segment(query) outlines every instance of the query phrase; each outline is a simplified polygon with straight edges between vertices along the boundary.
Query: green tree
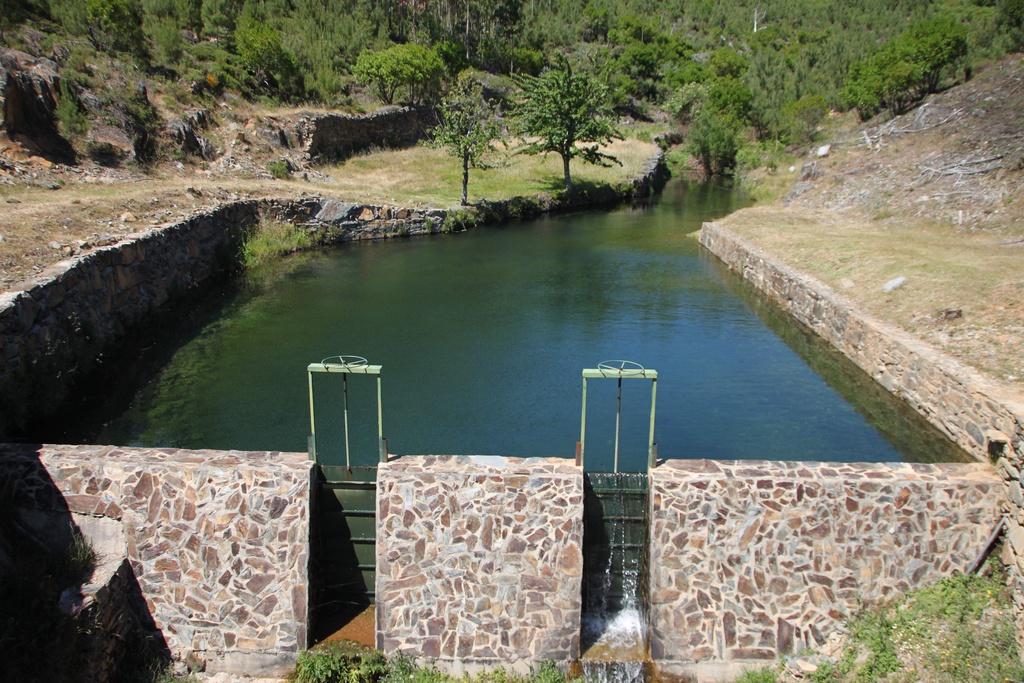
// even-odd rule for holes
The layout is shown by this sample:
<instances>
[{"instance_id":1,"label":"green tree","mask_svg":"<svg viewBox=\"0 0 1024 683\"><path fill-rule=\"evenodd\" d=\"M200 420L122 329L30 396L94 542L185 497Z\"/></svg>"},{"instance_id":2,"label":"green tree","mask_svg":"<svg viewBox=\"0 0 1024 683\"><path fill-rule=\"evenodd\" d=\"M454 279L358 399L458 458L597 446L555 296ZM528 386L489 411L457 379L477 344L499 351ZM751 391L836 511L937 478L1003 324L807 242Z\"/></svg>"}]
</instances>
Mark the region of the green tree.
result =
<instances>
[{"instance_id":1,"label":"green tree","mask_svg":"<svg viewBox=\"0 0 1024 683\"><path fill-rule=\"evenodd\" d=\"M442 101L439 108L443 122L433 130L433 142L436 146L445 148L449 154L462 163L462 183L460 205L468 205L469 168L481 168L484 156L493 149L493 142L500 133L492 107L485 102L480 84L464 73L460 75L450 91Z\"/></svg>"},{"instance_id":2,"label":"green tree","mask_svg":"<svg viewBox=\"0 0 1024 683\"><path fill-rule=\"evenodd\" d=\"M724 172L735 166L737 153L739 149L739 133L737 124L707 107L696 119L689 131L685 148L688 153L698 159L706 176L710 177Z\"/></svg>"},{"instance_id":3,"label":"green tree","mask_svg":"<svg viewBox=\"0 0 1024 683\"><path fill-rule=\"evenodd\" d=\"M783 115L789 124L789 137L791 143L799 144L813 141L814 135L818 125L828 112L826 101L822 95L808 95L786 105L783 109Z\"/></svg>"},{"instance_id":4,"label":"green tree","mask_svg":"<svg viewBox=\"0 0 1024 683\"><path fill-rule=\"evenodd\" d=\"M900 39L902 49L910 60L921 70L922 84L925 93L932 93L937 91L945 74L959 66L967 56L968 47L967 36L967 28L949 16L939 16L930 20L913 25Z\"/></svg>"},{"instance_id":5,"label":"green tree","mask_svg":"<svg viewBox=\"0 0 1024 683\"><path fill-rule=\"evenodd\" d=\"M1024 46L1024 0L1001 0L998 6L997 21L1001 28L1009 35L1011 43L1014 49Z\"/></svg>"},{"instance_id":6,"label":"green tree","mask_svg":"<svg viewBox=\"0 0 1024 683\"><path fill-rule=\"evenodd\" d=\"M392 104L399 89L405 87L409 102L413 105L430 101L437 93L445 70L444 63L433 49L413 44L399 44L379 52L364 51L359 56L353 69L353 74L358 81L373 88L374 92L384 104Z\"/></svg>"},{"instance_id":7,"label":"green tree","mask_svg":"<svg viewBox=\"0 0 1024 683\"><path fill-rule=\"evenodd\" d=\"M275 91L286 99L294 94L295 76L296 69L293 56L283 47L280 33L263 21L252 19L243 19L234 34L236 49L244 67L254 78L259 88L268 91Z\"/></svg>"},{"instance_id":8,"label":"green tree","mask_svg":"<svg viewBox=\"0 0 1024 683\"><path fill-rule=\"evenodd\" d=\"M567 59L560 57L558 68L548 70L537 76L520 75L513 78L522 90L522 95L514 111L524 134L532 139L520 149L520 153L531 154L558 153L562 159L566 192L575 192L570 172L570 160L577 157L587 163L604 166L614 163L621 164L616 157L600 152L601 145L621 137L610 118L611 112L606 103L606 88L585 73L574 73Z\"/></svg>"},{"instance_id":9,"label":"green tree","mask_svg":"<svg viewBox=\"0 0 1024 683\"><path fill-rule=\"evenodd\" d=\"M141 28L142 22L141 9L137 0L85 0L85 8L90 39L97 50L113 50L131 53L141 57L145 54L144 42Z\"/></svg>"}]
</instances>

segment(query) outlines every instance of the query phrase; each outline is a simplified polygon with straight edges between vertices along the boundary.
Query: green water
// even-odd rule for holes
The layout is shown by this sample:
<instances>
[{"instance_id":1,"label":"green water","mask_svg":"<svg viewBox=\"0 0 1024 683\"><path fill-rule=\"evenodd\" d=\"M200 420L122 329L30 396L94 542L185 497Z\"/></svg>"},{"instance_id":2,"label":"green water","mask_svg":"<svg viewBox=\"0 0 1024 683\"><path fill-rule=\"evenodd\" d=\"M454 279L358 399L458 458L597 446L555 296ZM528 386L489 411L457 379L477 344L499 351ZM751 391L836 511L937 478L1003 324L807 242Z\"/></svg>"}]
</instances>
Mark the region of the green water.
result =
<instances>
[{"instance_id":1,"label":"green water","mask_svg":"<svg viewBox=\"0 0 1024 683\"><path fill-rule=\"evenodd\" d=\"M740 195L721 188L673 182L653 206L576 214L446 236L357 244L288 258L205 295L186 316L189 322L146 344L150 367L115 383L131 386L129 404L116 407L117 416L94 417L89 440L103 444L305 451L309 426L306 364L340 354L360 355L383 367L384 429L392 454L486 454L571 457L580 434L581 370L607 359L629 359L659 371L656 438L660 457L862 461L948 461L959 454L916 416L759 299L701 250L690 232L744 204ZM587 467L605 470L611 463L615 416L615 381L590 381L587 441ZM621 448L622 470L645 469L650 383L645 381L624 382ZM372 464L376 458L375 388L371 379L356 376L350 383L353 464ZM327 463L342 463L339 377L316 377L318 446Z\"/></svg>"}]
</instances>

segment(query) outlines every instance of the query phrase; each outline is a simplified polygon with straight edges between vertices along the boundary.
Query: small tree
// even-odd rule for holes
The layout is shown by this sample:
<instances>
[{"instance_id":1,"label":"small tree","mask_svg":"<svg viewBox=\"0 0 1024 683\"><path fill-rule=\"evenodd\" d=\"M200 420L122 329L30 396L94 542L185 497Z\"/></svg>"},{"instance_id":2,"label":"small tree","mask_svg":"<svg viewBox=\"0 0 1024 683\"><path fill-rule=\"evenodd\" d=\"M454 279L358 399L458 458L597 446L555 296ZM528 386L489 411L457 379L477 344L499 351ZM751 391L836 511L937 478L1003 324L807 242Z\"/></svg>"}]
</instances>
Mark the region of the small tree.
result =
<instances>
[{"instance_id":1,"label":"small tree","mask_svg":"<svg viewBox=\"0 0 1024 683\"><path fill-rule=\"evenodd\" d=\"M375 93L383 104L392 104L399 89L405 87L410 103L415 104L430 101L437 93L445 70L444 63L433 49L413 44L400 44L376 53L365 51L360 54L353 69L353 74L358 81L373 88Z\"/></svg>"},{"instance_id":2,"label":"small tree","mask_svg":"<svg viewBox=\"0 0 1024 683\"><path fill-rule=\"evenodd\" d=\"M493 110L484 100L481 85L466 74L462 74L439 106L443 122L433 130L434 145L445 148L450 156L460 160L462 165L462 176L461 205L468 205L468 181L470 168L481 168L484 155L493 150L493 142L500 133Z\"/></svg>"},{"instance_id":3,"label":"small tree","mask_svg":"<svg viewBox=\"0 0 1024 683\"><path fill-rule=\"evenodd\" d=\"M608 166L612 163L621 164L615 157L599 151L601 145L621 137L610 119L611 112L606 103L606 88L586 74L574 73L566 58L560 57L558 68L545 71L539 76L520 75L513 78L523 91L515 111L523 133L534 139L523 146L519 151L526 154L558 153L562 158L566 192L574 192L570 171L570 159L577 158L595 165Z\"/></svg>"},{"instance_id":4,"label":"small tree","mask_svg":"<svg viewBox=\"0 0 1024 683\"><path fill-rule=\"evenodd\" d=\"M697 117L689 131L685 148L687 152L699 160L706 176L710 177L723 172L735 166L739 143L738 124L713 109L707 108Z\"/></svg>"}]
</instances>

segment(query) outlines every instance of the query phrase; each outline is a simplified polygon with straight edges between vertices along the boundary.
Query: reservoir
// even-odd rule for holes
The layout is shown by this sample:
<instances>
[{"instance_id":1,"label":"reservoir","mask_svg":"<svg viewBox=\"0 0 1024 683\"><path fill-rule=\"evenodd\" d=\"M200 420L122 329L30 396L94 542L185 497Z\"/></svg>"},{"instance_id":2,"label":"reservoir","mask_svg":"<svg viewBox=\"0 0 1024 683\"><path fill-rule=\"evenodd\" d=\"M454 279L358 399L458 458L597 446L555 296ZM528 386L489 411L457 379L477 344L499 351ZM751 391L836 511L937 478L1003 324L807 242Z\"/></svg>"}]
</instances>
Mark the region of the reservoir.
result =
<instances>
[{"instance_id":1,"label":"reservoir","mask_svg":"<svg viewBox=\"0 0 1024 683\"><path fill-rule=\"evenodd\" d=\"M964 457L939 434L849 363L768 305L699 246L692 234L703 224L745 205L742 196L725 188L674 181L651 203L476 229L462 234L361 243L297 254L242 275L163 315L155 330L86 396L75 399L74 416L55 420L35 438L112 444L222 449L303 451L310 431L306 364L339 355L356 355L382 366L384 432L391 453L573 457L580 436L582 371L606 360L629 360L658 371L656 439L660 458L936 462ZM587 401L587 469L611 468L616 416L616 381L590 380ZM620 470L645 471L651 382L623 381ZM349 383L352 465L376 462L376 386L371 378L354 376ZM317 439L322 461L343 464L340 377L315 376Z\"/></svg>"}]
</instances>

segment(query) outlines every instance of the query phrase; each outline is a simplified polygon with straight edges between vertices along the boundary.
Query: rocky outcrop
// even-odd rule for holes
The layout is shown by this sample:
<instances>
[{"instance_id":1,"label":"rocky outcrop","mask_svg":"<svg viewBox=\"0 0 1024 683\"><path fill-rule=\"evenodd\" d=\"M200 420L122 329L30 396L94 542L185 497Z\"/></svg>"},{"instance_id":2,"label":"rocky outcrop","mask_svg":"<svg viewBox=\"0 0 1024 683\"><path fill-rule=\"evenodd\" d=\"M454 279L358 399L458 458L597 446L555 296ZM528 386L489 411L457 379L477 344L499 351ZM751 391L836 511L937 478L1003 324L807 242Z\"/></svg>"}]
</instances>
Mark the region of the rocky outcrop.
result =
<instances>
[{"instance_id":1,"label":"rocky outcrop","mask_svg":"<svg viewBox=\"0 0 1024 683\"><path fill-rule=\"evenodd\" d=\"M62 161L74 159L74 149L58 132L55 114L60 91L60 81L57 64L48 59L35 57L16 50L0 48L0 109L3 115L3 126L7 135L35 153Z\"/></svg>"}]
</instances>

